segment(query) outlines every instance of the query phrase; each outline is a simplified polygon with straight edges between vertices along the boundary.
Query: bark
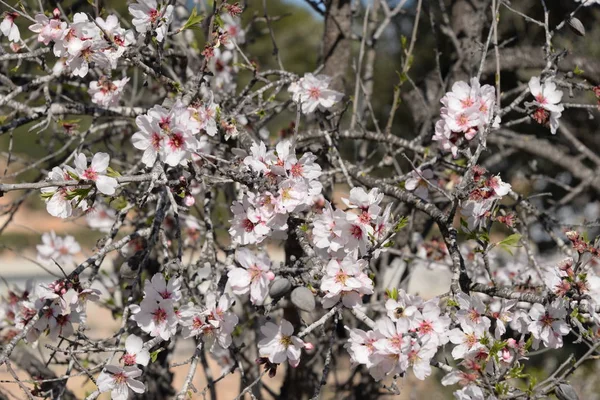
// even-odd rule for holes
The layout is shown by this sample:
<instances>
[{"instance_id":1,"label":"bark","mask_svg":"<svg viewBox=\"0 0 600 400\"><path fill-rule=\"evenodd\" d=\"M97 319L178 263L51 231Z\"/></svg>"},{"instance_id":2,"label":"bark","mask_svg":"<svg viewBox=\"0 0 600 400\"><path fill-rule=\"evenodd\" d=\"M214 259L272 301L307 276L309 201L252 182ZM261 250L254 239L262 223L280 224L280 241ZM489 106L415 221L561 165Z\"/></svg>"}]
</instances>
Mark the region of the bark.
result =
<instances>
[{"instance_id":1,"label":"bark","mask_svg":"<svg viewBox=\"0 0 600 400\"><path fill-rule=\"evenodd\" d=\"M56 374L35 356L24 346L17 346L13 352L10 361L28 374L34 379L53 379L58 378ZM64 381L59 381L43 383L40 386L41 392L52 393L52 399L71 400L75 400L76 396L70 391L66 389L62 392L62 396L59 397L63 386L66 384L66 380Z\"/></svg>"},{"instance_id":2,"label":"bark","mask_svg":"<svg viewBox=\"0 0 600 400\"><path fill-rule=\"evenodd\" d=\"M346 71L351 62L351 45L350 41L351 29L351 0L330 0L327 6L325 15L324 32L322 50L322 61L324 65L323 74L333 77L332 87L336 90L343 91L346 84L344 77Z\"/></svg>"}]
</instances>

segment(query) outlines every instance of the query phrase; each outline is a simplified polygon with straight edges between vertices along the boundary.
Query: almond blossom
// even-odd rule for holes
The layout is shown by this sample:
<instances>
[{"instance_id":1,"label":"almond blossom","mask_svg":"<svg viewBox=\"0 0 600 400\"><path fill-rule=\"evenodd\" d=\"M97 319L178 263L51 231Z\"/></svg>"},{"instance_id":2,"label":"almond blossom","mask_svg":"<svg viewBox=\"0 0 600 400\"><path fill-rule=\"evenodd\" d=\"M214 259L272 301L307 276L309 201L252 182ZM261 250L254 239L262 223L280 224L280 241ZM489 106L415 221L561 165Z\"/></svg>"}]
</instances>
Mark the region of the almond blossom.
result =
<instances>
[{"instance_id":1,"label":"almond blossom","mask_svg":"<svg viewBox=\"0 0 600 400\"><path fill-rule=\"evenodd\" d=\"M474 325L462 323L459 328L455 328L449 331L448 335L450 342L457 345L452 351L452 357L455 359L460 359L465 357L467 353L476 350L483 348L483 346L480 341L486 336L486 329L482 324Z\"/></svg>"},{"instance_id":2,"label":"almond blossom","mask_svg":"<svg viewBox=\"0 0 600 400\"><path fill-rule=\"evenodd\" d=\"M3 20L0 24L0 32L7 37L10 42L20 42L20 34L18 26L13 21L20 15L14 12L6 12Z\"/></svg>"},{"instance_id":3,"label":"almond blossom","mask_svg":"<svg viewBox=\"0 0 600 400\"><path fill-rule=\"evenodd\" d=\"M408 354L411 344L410 336L406 335L407 331L402 326L397 323L392 322L389 318L384 317L377 321L375 330L381 338L374 343L376 351L373 356L373 364L369 369L371 376L376 380L380 380L389 374L395 375L406 371L409 365Z\"/></svg>"},{"instance_id":4,"label":"almond blossom","mask_svg":"<svg viewBox=\"0 0 600 400\"><path fill-rule=\"evenodd\" d=\"M324 75L315 75L308 73L296 82L291 84L288 91L292 93L293 100L301 106L301 109L304 114L309 114L314 112L318 109L323 110L330 108L342 99L343 94L328 88L332 79Z\"/></svg>"},{"instance_id":5,"label":"almond blossom","mask_svg":"<svg viewBox=\"0 0 600 400\"><path fill-rule=\"evenodd\" d=\"M98 377L96 383L100 392L102 393L110 391L112 400L128 400L130 397L132 392L140 394L145 392L145 386L141 381L134 379L142 376L142 372L137 366L126 366L122 368L114 365L106 365Z\"/></svg>"},{"instance_id":6,"label":"almond blossom","mask_svg":"<svg viewBox=\"0 0 600 400\"><path fill-rule=\"evenodd\" d=\"M439 346L448 342L448 330L452 320L447 315L443 315L438 305L437 304L439 299L435 298L426 302L421 309L415 312L411 322L411 330L415 330L421 343L429 344L435 347Z\"/></svg>"},{"instance_id":7,"label":"almond blossom","mask_svg":"<svg viewBox=\"0 0 600 400\"><path fill-rule=\"evenodd\" d=\"M154 337L160 336L163 340L167 340L176 333L178 320L175 313L173 300L167 299L161 299L157 302L155 298L147 297L138 305L131 305L132 318L143 331Z\"/></svg>"},{"instance_id":8,"label":"almond blossom","mask_svg":"<svg viewBox=\"0 0 600 400\"><path fill-rule=\"evenodd\" d=\"M374 344L383 337L379 332L374 330L366 331L356 328L351 328L345 327L349 334L349 338L347 343L344 346L349 352L352 362L358 364L363 364L370 368L374 362L372 356L376 350Z\"/></svg>"},{"instance_id":9,"label":"almond blossom","mask_svg":"<svg viewBox=\"0 0 600 400\"><path fill-rule=\"evenodd\" d=\"M254 253L246 248L241 248L236 251L235 259L243 268L232 268L228 273L229 283L234 293L240 295L250 292L250 297L252 304L262 305L268 294L269 283L276 277L270 269L271 262L267 254L262 252Z\"/></svg>"},{"instance_id":10,"label":"almond blossom","mask_svg":"<svg viewBox=\"0 0 600 400\"><path fill-rule=\"evenodd\" d=\"M373 282L364 271L368 265L367 260L357 259L355 253L350 253L344 259L339 261L335 259L330 260L326 268L326 274L321 281L321 290L325 292L323 303L324 308L332 308L340 299L345 306L351 308L361 304L361 296L373 293Z\"/></svg>"},{"instance_id":11,"label":"almond blossom","mask_svg":"<svg viewBox=\"0 0 600 400\"><path fill-rule=\"evenodd\" d=\"M272 322L268 322L260 328L261 332L265 337L258 342L259 355L262 357L267 357L271 363L280 364L288 360L292 367L298 367L300 360L302 347L306 347L306 343L296 336L293 336L294 330L293 325L288 321L283 318L278 326Z\"/></svg>"},{"instance_id":12,"label":"almond blossom","mask_svg":"<svg viewBox=\"0 0 600 400\"><path fill-rule=\"evenodd\" d=\"M241 201L235 201L231 207L231 210L234 215L229 232L234 242L243 245L259 243L264 240L271 230L267 223L267 219L253 203L255 197L252 193L243 197Z\"/></svg>"},{"instance_id":13,"label":"almond blossom","mask_svg":"<svg viewBox=\"0 0 600 400\"><path fill-rule=\"evenodd\" d=\"M424 200L426 200L429 198L428 187L429 183L427 182L433 178L433 173L430 169L426 169L422 171L411 171L410 176L405 183L405 189L409 191L414 191L414 194Z\"/></svg>"},{"instance_id":14,"label":"almond blossom","mask_svg":"<svg viewBox=\"0 0 600 400\"><path fill-rule=\"evenodd\" d=\"M135 27L138 33L144 34L148 31L155 30L156 34L156 39L159 43L163 41L167 32L168 27L173 17L173 5L167 5L165 9L159 8L156 0L137 0L137 2L130 5L129 10L133 17L132 23Z\"/></svg>"},{"instance_id":15,"label":"almond blossom","mask_svg":"<svg viewBox=\"0 0 600 400\"><path fill-rule=\"evenodd\" d=\"M61 15L60 10L54 9L52 18L48 18L46 15L39 13L35 15L35 24L29 26L29 30L38 34L37 41L47 45L52 41L56 41L61 38L68 25L66 21L61 21L60 17Z\"/></svg>"},{"instance_id":16,"label":"almond blossom","mask_svg":"<svg viewBox=\"0 0 600 400\"><path fill-rule=\"evenodd\" d=\"M80 179L93 181L100 192L106 195L113 195L115 192L118 185L117 181L115 178L107 176L106 173L109 167L110 156L106 153L100 152L94 155L90 165L88 165L87 160L84 154L80 153L75 156L75 172L79 177Z\"/></svg>"},{"instance_id":17,"label":"almond blossom","mask_svg":"<svg viewBox=\"0 0 600 400\"><path fill-rule=\"evenodd\" d=\"M433 140L439 142L442 149L451 151L454 157L457 157L459 140L463 138L468 141L472 140L478 133L487 128L497 128L500 122L499 117L494 116L495 106L495 88L490 85L481 85L477 78L471 78L470 84L463 81L455 82L449 92L440 100L443 106L440 111L441 120L436 123Z\"/></svg>"},{"instance_id":18,"label":"almond blossom","mask_svg":"<svg viewBox=\"0 0 600 400\"><path fill-rule=\"evenodd\" d=\"M89 82L89 92L92 97L92 102L93 102L104 107L109 107L118 105L121 96L125 86L129 80L128 76L119 80L110 81L107 77L102 76L98 81Z\"/></svg>"},{"instance_id":19,"label":"almond blossom","mask_svg":"<svg viewBox=\"0 0 600 400\"><path fill-rule=\"evenodd\" d=\"M418 312L418 308L422 302L421 298L407 294L404 290L400 289L394 298L388 298L385 304L385 308L387 311L387 316L394 322L399 325L402 330L408 331L413 323L413 316Z\"/></svg>"},{"instance_id":20,"label":"almond blossom","mask_svg":"<svg viewBox=\"0 0 600 400\"><path fill-rule=\"evenodd\" d=\"M313 228L312 232L313 236L313 242L316 247L320 249L327 249L336 252L341 249L346 243L347 239L344 235L347 226L346 215L342 210L338 209L334 210L330 203L326 202L322 212L315 217L313 221Z\"/></svg>"},{"instance_id":21,"label":"almond blossom","mask_svg":"<svg viewBox=\"0 0 600 400\"><path fill-rule=\"evenodd\" d=\"M207 324L203 333L208 341L219 345L224 348L228 348L232 342L231 336L239 320L237 316L230 309L233 305L234 301L229 295L225 294L218 297L213 293L208 293L206 297L206 309L202 314L206 319Z\"/></svg>"},{"instance_id":22,"label":"almond blossom","mask_svg":"<svg viewBox=\"0 0 600 400\"><path fill-rule=\"evenodd\" d=\"M54 231L42 234L42 244L36 246L38 254L37 255L37 259L42 262L48 264L52 264L53 261L59 264L69 264L73 261L73 256L81 251L81 247L74 237L69 235L62 237L57 236Z\"/></svg>"},{"instance_id":23,"label":"almond blossom","mask_svg":"<svg viewBox=\"0 0 600 400\"><path fill-rule=\"evenodd\" d=\"M123 356L122 359L125 366L134 366L137 364L147 366L150 359L150 354L148 350L144 348L144 343L142 339L135 335L131 335L126 338L125 344L126 352Z\"/></svg>"},{"instance_id":24,"label":"almond blossom","mask_svg":"<svg viewBox=\"0 0 600 400\"><path fill-rule=\"evenodd\" d=\"M533 337L542 341L546 347L553 348L559 348L563 346L563 341L562 337L570 333L570 329L565 320L568 313L564 303L561 299L557 299L545 307L541 304L537 303L533 304L529 311L529 315L532 320L527 329L532 333Z\"/></svg>"},{"instance_id":25,"label":"almond blossom","mask_svg":"<svg viewBox=\"0 0 600 400\"><path fill-rule=\"evenodd\" d=\"M412 368L416 378L422 380L432 374L431 361L437 352L437 346L435 343L424 341L422 346L417 340L412 340L410 349L407 354L409 367L413 367Z\"/></svg>"},{"instance_id":26,"label":"almond blossom","mask_svg":"<svg viewBox=\"0 0 600 400\"><path fill-rule=\"evenodd\" d=\"M564 110L564 106L560 104L563 95L562 91L556 89L556 84L549 79L542 83L539 77L533 76L528 83L531 94L535 97L535 103L538 107L538 110L534 113L534 117L539 124L548 124L552 134L555 134L558 128L558 120L561 116Z\"/></svg>"}]
</instances>

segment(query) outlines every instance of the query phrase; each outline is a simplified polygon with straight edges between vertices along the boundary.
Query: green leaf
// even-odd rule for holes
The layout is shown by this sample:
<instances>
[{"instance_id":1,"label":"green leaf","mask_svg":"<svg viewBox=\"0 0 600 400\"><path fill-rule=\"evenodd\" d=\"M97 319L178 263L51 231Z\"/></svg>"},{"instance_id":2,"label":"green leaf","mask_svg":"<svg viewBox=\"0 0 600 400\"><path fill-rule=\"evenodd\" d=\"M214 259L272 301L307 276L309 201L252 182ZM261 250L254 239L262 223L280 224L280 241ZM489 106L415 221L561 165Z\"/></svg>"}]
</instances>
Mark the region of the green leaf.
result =
<instances>
[{"instance_id":1,"label":"green leaf","mask_svg":"<svg viewBox=\"0 0 600 400\"><path fill-rule=\"evenodd\" d=\"M68 175L73 179L79 181L80 179L78 175L71 171L67 171Z\"/></svg>"},{"instance_id":2,"label":"green leaf","mask_svg":"<svg viewBox=\"0 0 600 400\"><path fill-rule=\"evenodd\" d=\"M576 75L582 75L584 73L584 69L583 71L577 64L573 72Z\"/></svg>"},{"instance_id":3,"label":"green leaf","mask_svg":"<svg viewBox=\"0 0 600 400\"><path fill-rule=\"evenodd\" d=\"M408 40L406 36L402 35L401 38L401 43L402 49L406 49L408 42Z\"/></svg>"},{"instance_id":4,"label":"green leaf","mask_svg":"<svg viewBox=\"0 0 600 400\"><path fill-rule=\"evenodd\" d=\"M113 169L109 166L107 169L107 176L111 177L116 178L121 176L121 174Z\"/></svg>"},{"instance_id":5,"label":"green leaf","mask_svg":"<svg viewBox=\"0 0 600 400\"><path fill-rule=\"evenodd\" d=\"M392 288L394 289L386 289L386 293L387 297L391 299L396 300L398 299L398 289L396 288Z\"/></svg>"},{"instance_id":6,"label":"green leaf","mask_svg":"<svg viewBox=\"0 0 600 400\"><path fill-rule=\"evenodd\" d=\"M408 217L404 216L402 216L396 224L394 228L394 232L398 232L402 229L408 225L408 221L409 221Z\"/></svg>"},{"instance_id":7,"label":"green leaf","mask_svg":"<svg viewBox=\"0 0 600 400\"><path fill-rule=\"evenodd\" d=\"M516 233L509 236L503 240L499 242L498 241L498 246L512 255L512 248L516 247L520 247L518 244L521 238L521 234Z\"/></svg>"},{"instance_id":8,"label":"green leaf","mask_svg":"<svg viewBox=\"0 0 600 400\"><path fill-rule=\"evenodd\" d=\"M158 354L162 351L163 351L163 348L160 348L150 353L151 361L152 363L156 362Z\"/></svg>"},{"instance_id":9,"label":"green leaf","mask_svg":"<svg viewBox=\"0 0 600 400\"><path fill-rule=\"evenodd\" d=\"M196 25L201 23L203 21L204 17L203 15L199 15L197 14L197 10L194 6L192 9L189 17L185 24L181 27L180 31L182 31L186 29L189 29Z\"/></svg>"}]
</instances>

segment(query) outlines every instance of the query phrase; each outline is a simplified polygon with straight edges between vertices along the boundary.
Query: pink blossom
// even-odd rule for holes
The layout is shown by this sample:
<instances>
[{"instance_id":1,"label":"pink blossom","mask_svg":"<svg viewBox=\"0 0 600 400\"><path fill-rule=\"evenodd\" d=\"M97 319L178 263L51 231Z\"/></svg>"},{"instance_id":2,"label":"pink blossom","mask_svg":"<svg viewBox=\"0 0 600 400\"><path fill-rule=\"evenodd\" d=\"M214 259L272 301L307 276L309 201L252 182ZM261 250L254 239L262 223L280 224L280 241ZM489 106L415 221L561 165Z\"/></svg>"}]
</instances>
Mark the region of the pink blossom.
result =
<instances>
[{"instance_id":1,"label":"pink blossom","mask_svg":"<svg viewBox=\"0 0 600 400\"><path fill-rule=\"evenodd\" d=\"M241 248L236 251L235 259L243 268L232 268L228 273L229 283L234 293L240 295L250 292L250 297L252 304L262 305L268 294L269 286L269 282L273 280L275 276L270 269L271 262L267 254L262 252L254 253L246 248Z\"/></svg>"},{"instance_id":2,"label":"pink blossom","mask_svg":"<svg viewBox=\"0 0 600 400\"><path fill-rule=\"evenodd\" d=\"M106 173L109 165L110 157L107 153L99 152L94 155L90 165L88 166L86 158L84 154L80 153L75 156L75 160L76 172L81 179L95 182L97 189L102 193L106 195L113 195L115 192L118 185L117 181L115 178L107 176Z\"/></svg>"},{"instance_id":3,"label":"pink blossom","mask_svg":"<svg viewBox=\"0 0 600 400\"><path fill-rule=\"evenodd\" d=\"M262 357L267 357L271 363L280 364L288 360L292 367L297 367L300 361L301 353L302 348L306 345L304 341L293 335L294 329L291 323L283 318L278 326L272 322L268 322L260 329L264 337L258 344L259 354Z\"/></svg>"},{"instance_id":4,"label":"pink blossom","mask_svg":"<svg viewBox=\"0 0 600 400\"><path fill-rule=\"evenodd\" d=\"M140 394L145 392L145 386L141 381L134 379L142 376L142 372L137 366L126 366L123 368L112 365L106 365L98 377L96 382L98 389L101 393L111 391L111 400L128 400L132 391L136 393Z\"/></svg>"},{"instance_id":5,"label":"pink blossom","mask_svg":"<svg viewBox=\"0 0 600 400\"><path fill-rule=\"evenodd\" d=\"M144 343L142 339L135 335L131 335L127 337L125 343L126 353L124 354L122 359L125 366L133 366L137 364L145 366L147 365L150 359L150 354L148 350L144 348Z\"/></svg>"}]
</instances>

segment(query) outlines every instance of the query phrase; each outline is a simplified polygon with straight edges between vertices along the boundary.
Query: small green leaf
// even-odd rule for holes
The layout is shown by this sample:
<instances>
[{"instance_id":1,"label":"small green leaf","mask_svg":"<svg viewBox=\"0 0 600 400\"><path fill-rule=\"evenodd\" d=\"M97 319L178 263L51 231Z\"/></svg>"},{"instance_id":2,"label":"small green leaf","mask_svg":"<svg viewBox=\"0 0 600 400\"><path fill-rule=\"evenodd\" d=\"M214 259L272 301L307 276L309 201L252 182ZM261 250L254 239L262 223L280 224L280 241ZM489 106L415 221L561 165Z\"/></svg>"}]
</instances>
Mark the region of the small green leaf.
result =
<instances>
[{"instance_id":1,"label":"small green leaf","mask_svg":"<svg viewBox=\"0 0 600 400\"><path fill-rule=\"evenodd\" d=\"M194 6L192 9L189 17L185 24L181 27L180 31L182 31L186 29L189 29L203 21L204 17L203 15L199 15L197 14L197 10Z\"/></svg>"},{"instance_id":2,"label":"small green leaf","mask_svg":"<svg viewBox=\"0 0 600 400\"><path fill-rule=\"evenodd\" d=\"M578 76L583 74L584 73L584 69L583 71L577 64L573 72L575 75L579 75Z\"/></svg>"},{"instance_id":3,"label":"small green leaf","mask_svg":"<svg viewBox=\"0 0 600 400\"><path fill-rule=\"evenodd\" d=\"M73 179L78 181L80 179L78 175L71 171L67 171L68 175Z\"/></svg>"},{"instance_id":4,"label":"small green leaf","mask_svg":"<svg viewBox=\"0 0 600 400\"><path fill-rule=\"evenodd\" d=\"M150 353L151 361L152 363L156 362L158 354L162 351L163 351L163 348L160 348Z\"/></svg>"},{"instance_id":5,"label":"small green leaf","mask_svg":"<svg viewBox=\"0 0 600 400\"><path fill-rule=\"evenodd\" d=\"M387 297L391 299L396 300L398 299L398 289L396 288L392 288L394 289L386 289L386 293Z\"/></svg>"},{"instance_id":6,"label":"small green leaf","mask_svg":"<svg viewBox=\"0 0 600 400\"><path fill-rule=\"evenodd\" d=\"M402 216L398 222L396 224L394 228L394 232L398 232L402 229L408 225L408 221L409 221L408 217L404 216Z\"/></svg>"},{"instance_id":7,"label":"small green leaf","mask_svg":"<svg viewBox=\"0 0 600 400\"><path fill-rule=\"evenodd\" d=\"M113 169L109 166L107 169L107 176L115 178L121 176L121 174Z\"/></svg>"},{"instance_id":8,"label":"small green leaf","mask_svg":"<svg viewBox=\"0 0 600 400\"><path fill-rule=\"evenodd\" d=\"M499 248L500 247L512 255L512 248L516 247L520 247L518 244L521 238L521 234L516 233L509 236L503 240L499 242L498 243Z\"/></svg>"}]
</instances>

